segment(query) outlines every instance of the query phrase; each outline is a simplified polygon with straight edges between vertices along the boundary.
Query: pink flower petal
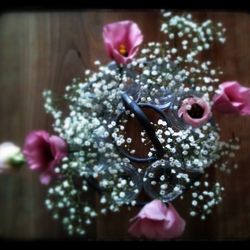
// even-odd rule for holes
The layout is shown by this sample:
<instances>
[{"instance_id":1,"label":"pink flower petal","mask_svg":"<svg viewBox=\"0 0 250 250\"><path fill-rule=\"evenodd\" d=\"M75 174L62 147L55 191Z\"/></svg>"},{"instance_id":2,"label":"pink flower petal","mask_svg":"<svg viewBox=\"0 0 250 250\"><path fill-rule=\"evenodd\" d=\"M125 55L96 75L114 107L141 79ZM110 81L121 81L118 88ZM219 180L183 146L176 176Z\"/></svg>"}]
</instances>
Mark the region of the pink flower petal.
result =
<instances>
[{"instance_id":1,"label":"pink flower petal","mask_svg":"<svg viewBox=\"0 0 250 250\"><path fill-rule=\"evenodd\" d=\"M146 218L154 220L158 220L160 221L165 219L165 205L159 200L153 200L153 201L147 204L147 206L144 206L137 216L135 217L140 218Z\"/></svg>"},{"instance_id":2,"label":"pink flower petal","mask_svg":"<svg viewBox=\"0 0 250 250\"><path fill-rule=\"evenodd\" d=\"M163 235L164 236L169 238L170 239L176 237L178 237L182 235L185 229L186 223L180 216L175 209L171 203L169 203L168 213L167 214L166 221L168 221L169 222L165 222L165 230L167 230L171 228L169 231L167 236Z\"/></svg>"},{"instance_id":3,"label":"pink flower petal","mask_svg":"<svg viewBox=\"0 0 250 250\"><path fill-rule=\"evenodd\" d=\"M52 135L49 139L49 140L51 151L55 159L55 160L59 160L66 156L67 154L67 145L64 140L57 136Z\"/></svg>"},{"instance_id":4,"label":"pink flower petal","mask_svg":"<svg viewBox=\"0 0 250 250\"><path fill-rule=\"evenodd\" d=\"M201 98L195 97L190 97L183 100L181 105L178 111L178 116L183 118L186 123L191 125L193 127L199 127L210 119L212 115L210 106L209 105L206 101ZM190 116L188 107L192 107L192 105L198 105L203 109L203 113L201 117L199 118L192 117Z\"/></svg>"},{"instance_id":5,"label":"pink flower petal","mask_svg":"<svg viewBox=\"0 0 250 250\"><path fill-rule=\"evenodd\" d=\"M238 82L234 81L228 81L230 82L225 82L219 85L219 89L215 91L217 92L213 98L213 103L214 101L213 108L215 110L224 113L237 113L241 115L250 115L250 89L239 84Z\"/></svg>"},{"instance_id":6,"label":"pink flower petal","mask_svg":"<svg viewBox=\"0 0 250 250\"><path fill-rule=\"evenodd\" d=\"M113 23L108 24L103 27L103 37L106 50L110 58L115 60L117 63L126 64L132 60L135 56L138 50L139 45L141 44L143 40L143 36L137 24L131 21L126 20L126 21L115 22ZM120 53L119 48L120 45L124 45L127 51L127 55L125 56Z\"/></svg>"},{"instance_id":7,"label":"pink flower petal","mask_svg":"<svg viewBox=\"0 0 250 250\"><path fill-rule=\"evenodd\" d=\"M180 236L183 232L185 228L185 222L179 215L170 202L168 208L162 202L158 200L154 200L144 206L137 216L132 219L133 222L128 231L132 236L139 237L143 236L149 239L164 240L168 239L172 239Z\"/></svg>"},{"instance_id":8,"label":"pink flower petal","mask_svg":"<svg viewBox=\"0 0 250 250\"><path fill-rule=\"evenodd\" d=\"M52 175L49 173L44 172L46 173L41 173L39 178L41 183L41 184L45 185L49 185L52 180Z\"/></svg>"},{"instance_id":9,"label":"pink flower petal","mask_svg":"<svg viewBox=\"0 0 250 250\"><path fill-rule=\"evenodd\" d=\"M53 135L51 136L45 131L33 131L27 135L24 146L23 151L24 156L31 170L35 170L40 172L40 179L41 183L46 185L50 183L50 182L56 175L54 172L54 168L60 163L61 159L67 155L67 145L65 141L61 138Z\"/></svg>"}]
</instances>

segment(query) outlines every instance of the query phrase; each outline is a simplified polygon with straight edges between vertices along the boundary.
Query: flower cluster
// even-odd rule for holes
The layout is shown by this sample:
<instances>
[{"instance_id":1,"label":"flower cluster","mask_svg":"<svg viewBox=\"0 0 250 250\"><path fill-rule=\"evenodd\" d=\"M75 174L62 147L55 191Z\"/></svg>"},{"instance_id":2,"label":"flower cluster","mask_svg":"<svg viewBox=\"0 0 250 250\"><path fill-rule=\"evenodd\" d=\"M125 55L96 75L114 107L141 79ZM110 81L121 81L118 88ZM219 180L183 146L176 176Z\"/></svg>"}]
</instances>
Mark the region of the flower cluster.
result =
<instances>
[{"instance_id":1,"label":"flower cluster","mask_svg":"<svg viewBox=\"0 0 250 250\"><path fill-rule=\"evenodd\" d=\"M65 115L57 106L50 90L44 90L45 108L54 118L53 128L57 135L50 135L45 131L33 131L26 138L23 152L30 169L40 172L40 183L50 185L45 203L48 209L52 211L53 218L61 220L69 234L85 234L86 228L98 214L105 214L109 211L116 212L124 205L128 207L145 205L137 216L133 218L129 232L134 236L161 240L179 237L183 233L186 224L170 202L189 193L192 198L189 214L204 219L222 199L221 193L224 189L219 182L210 184L208 168L213 166L228 173L233 169L229 160L235 156L235 151L239 149L239 138L232 138L227 142L220 140L220 129L213 117L214 112L250 115L250 90L235 81L220 83L221 70L214 67L211 61L200 61L197 56L204 51L210 49L215 42L225 43L225 29L221 23L214 24L210 19L200 24L194 21L191 15L176 15L162 10L163 21L160 29L166 38L164 43L150 42L139 50L143 42L143 35L137 24L128 20L105 25L103 29L104 44L108 55L112 61L105 66L96 60L97 72L85 70L85 79L74 79L70 85L66 86L64 98L68 103L69 112ZM89 198L93 191L98 192L100 205L98 211ZM143 201L139 200L141 192L149 198Z\"/></svg>"}]
</instances>

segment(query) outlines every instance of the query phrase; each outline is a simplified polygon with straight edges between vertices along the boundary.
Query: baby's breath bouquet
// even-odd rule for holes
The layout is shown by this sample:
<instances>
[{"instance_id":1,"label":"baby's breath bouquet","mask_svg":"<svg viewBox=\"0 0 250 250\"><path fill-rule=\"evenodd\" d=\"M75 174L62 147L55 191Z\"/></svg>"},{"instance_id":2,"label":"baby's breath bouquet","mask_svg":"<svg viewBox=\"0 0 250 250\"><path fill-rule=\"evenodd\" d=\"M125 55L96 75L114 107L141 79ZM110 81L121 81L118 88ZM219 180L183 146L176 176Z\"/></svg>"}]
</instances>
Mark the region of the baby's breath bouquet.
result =
<instances>
[{"instance_id":1,"label":"baby's breath bouquet","mask_svg":"<svg viewBox=\"0 0 250 250\"><path fill-rule=\"evenodd\" d=\"M162 10L162 23L160 30L165 37L164 42L152 42L143 45L143 35L137 24L129 20L116 22L105 25L103 29L103 37L106 50L112 61L106 66L95 60L98 69L95 73L86 69L84 79L73 79L72 83L66 87L64 98L68 104L68 109L62 113L50 90L44 90L45 110L54 117L53 129L56 135L51 135L44 130L34 131L27 135L22 153L31 169L39 171L42 184L49 185L45 203L55 219L60 220L70 235L76 234L84 235L88 226L96 216L110 212L118 212L122 206L128 207L139 206L143 207L137 216L132 219L129 233L136 237L145 237L151 239L172 239L181 235L185 227L185 220L181 217L172 204L174 200L189 194L192 199L189 209L191 216L198 216L203 220L211 213L214 206L222 201L221 193L224 189L220 183L209 181L208 168L215 167L223 171L229 172L238 166L229 160L235 156L235 151L239 149L239 139L235 137L226 142L220 140L220 129L213 117L214 112L250 115L250 90L235 81L220 83L221 69L214 68L212 61L201 61L199 55L204 51L212 48L213 43L225 43L225 29L221 23L213 23L210 19L199 24L193 20L191 14L176 15ZM90 199L97 192L100 204L97 209Z\"/></svg>"}]
</instances>

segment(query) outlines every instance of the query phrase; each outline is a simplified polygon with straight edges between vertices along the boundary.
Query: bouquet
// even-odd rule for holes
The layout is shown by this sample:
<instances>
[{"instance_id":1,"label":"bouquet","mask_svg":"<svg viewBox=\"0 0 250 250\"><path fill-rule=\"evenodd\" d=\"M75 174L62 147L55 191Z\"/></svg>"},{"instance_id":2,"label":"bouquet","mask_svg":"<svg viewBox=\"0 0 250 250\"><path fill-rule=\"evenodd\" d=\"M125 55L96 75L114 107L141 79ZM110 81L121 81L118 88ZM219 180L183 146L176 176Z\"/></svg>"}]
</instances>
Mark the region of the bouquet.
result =
<instances>
[{"instance_id":1,"label":"bouquet","mask_svg":"<svg viewBox=\"0 0 250 250\"><path fill-rule=\"evenodd\" d=\"M74 79L70 85L66 86L64 98L68 105L68 109L62 112L51 90L43 91L45 111L54 117L53 127L55 135L43 130L31 131L27 136L22 150L11 142L0 144L0 171L7 171L27 163L30 169L39 173L40 182L48 187L45 203L55 219L60 220L69 234L85 235L88 226L98 215L110 212L118 212L122 206L131 207L142 207L141 211L131 221L129 232L132 236L160 240L172 239L180 236L184 231L186 224L184 220L174 207L173 201L188 194L192 197L189 209L191 216L199 216L203 221L221 201L224 188L219 182L210 183L208 169L214 167L229 174L238 165L232 161L239 146L239 139L233 135L229 141L220 140L220 128L214 118L214 114L230 113L245 116L250 115L250 89L235 81L220 82L220 77L223 73L221 69L214 67L211 61L202 61L201 52L212 49L213 43L224 43L226 30L221 23L214 23L210 20L199 23L194 21L191 14L177 15L162 9L162 23L160 30L165 35L165 41L143 44L143 35L137 24L130 20L109 23L103 27L103 38L106 51L112 61L104 66L98 61L93 62L98 68L97 72L86 70L84 79ZM88 198L97 192L100 205L97 210Z\"/></svg>"}]
</instances>

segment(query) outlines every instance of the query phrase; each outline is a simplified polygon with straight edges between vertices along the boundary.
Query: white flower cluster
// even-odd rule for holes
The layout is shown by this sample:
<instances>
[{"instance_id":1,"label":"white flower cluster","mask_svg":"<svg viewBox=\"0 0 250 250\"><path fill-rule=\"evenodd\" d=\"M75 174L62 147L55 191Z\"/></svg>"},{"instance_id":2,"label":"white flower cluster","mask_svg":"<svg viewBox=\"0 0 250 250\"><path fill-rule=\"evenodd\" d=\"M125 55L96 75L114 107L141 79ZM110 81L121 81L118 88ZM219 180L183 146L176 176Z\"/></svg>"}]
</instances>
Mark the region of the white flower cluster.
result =
<instances>
[{"instance_id":1,"label":"white flower cluster","mask_svg":"<svg viewBox=\"0 0 250 250\"><path fill-rule=\"evenodd\" d=\"M193 189L192 194L192 199L190 213L191 216L195 216L199 215L202 220L205 220L207 215L211 214L212 212L212 208L220 203L222 200L221 194L224 190L224 189L219 182L216 182L210 189L209 184L208 180L203 182L198 181L197 180L191 188Z\"/></svg>"},{"instance_id":2,"label":"white flower cluster","mask_svg":"<svg viewBox=\"0 0 250 250\"><path fill-rule=\"evenodd\" d=\"M217 40L221 43L224 43L226 40L224 35L226 30L221 23L214 24L211 20L207 20L200 24L198 24L192 20L192 15L190 14L180 16L174 15L170 12L165 12L163 9L162 13L165 20L161 27L161 31L168 35L168 41L173 41L175 37L182 38L178 40L180 44L176 45L187 53L185 59L189 62L193 61L193 59L196 55L202 51L210 48L212 42ZM174 50L174 54L178 52Z\"/></svg>"},{"instance_id":3,"label":"white flower cluster","mask_svg":"<svg viewBox=\"0 0 250 250\"><path fill-rule=\"evenodd\" d=\"M141 54L129 64L121 66L113 62L107 65L101 65L99 61L94 62L98 67L97 72L85 71L85 80L74 79L71 85L66 87L65 99L68 103L69 113L65 116L55 105L51 91L44 91L45 105L45 110L55 118L54 129L67 143L69 147L69 154L55 171L60 177L54 186L49 189L46 204L48 209L52 210L55 219L61 218L64 225L70 234L76 233L85 234L85 228L98 213L105 213L109 210L117 212L122 204L136 206L136 199L142 189L152 198L157 198L167 202L183 194L185 190L200 187L200 182L194 182L193 173L202 175L208 166L223 158L223 155L233 157L238 146L219 141L219 129L212 119L199 128L194 128L186 124L178 117L177 112L183 97L190 93L194 93L211 103L211 95L214 90L213 84L218 84L221 70L212 68L211 61L200 62L196 57L202 51L211 48L213 42L217 41L223 43L225 30L220 23L215 25L209 20L199 24L193 21L191 14L179 16L163 11L164 21L160 30L167 35L167 41L163 43L151 42L141 50ZM125 109L120 95L125 92L137 103L154 105L165 112L166 119L160 118L150 121L155 130L156 135L165 152L163 158L140 167L132 162L119 151L121 147L132 156L137 156L136 140L127 134L126 129L131 121L137 119L133 113ZM218 183L211 191L206 190L201 194L193 193L192 207L204 207L201 218L210 213L211 208L221 200L220 193L222 189ZM147 157L153 157L156 153L156 149L147 135L146 131L142 129L140 139L141 143L148 148ZM88 200L86 194L91 190L96 189L100 194L100 211L96 211ZM228 161L222 163L220 169L228 169ZM198 215L198 211L192 208L191 215ZM205 200L209 200L205 204L197 206ZM124 111L118 122L116 118Z\"/></svg>"}]
</instances>

